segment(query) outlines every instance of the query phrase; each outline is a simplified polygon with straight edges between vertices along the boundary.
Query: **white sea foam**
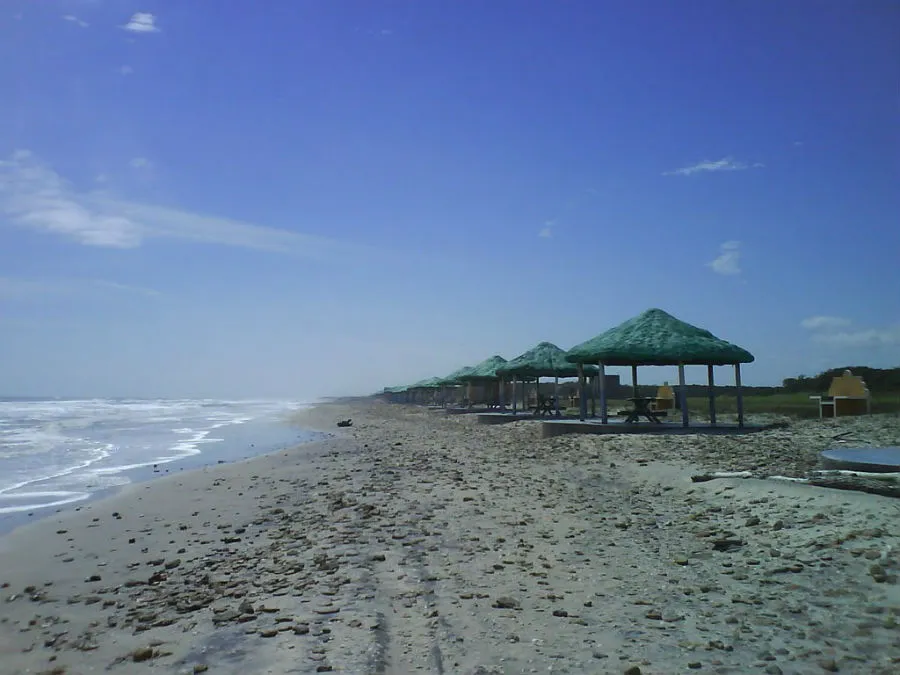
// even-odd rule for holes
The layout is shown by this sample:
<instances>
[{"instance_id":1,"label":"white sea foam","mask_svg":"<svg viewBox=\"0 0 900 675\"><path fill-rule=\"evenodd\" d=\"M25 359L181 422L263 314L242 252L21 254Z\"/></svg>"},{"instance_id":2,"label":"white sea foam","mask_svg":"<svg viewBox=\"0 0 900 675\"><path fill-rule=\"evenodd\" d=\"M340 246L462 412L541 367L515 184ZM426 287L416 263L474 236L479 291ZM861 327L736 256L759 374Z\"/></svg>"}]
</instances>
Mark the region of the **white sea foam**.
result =
<instances>
[{"instance_id":1,"label":"white sea foam","mask_svg":"<svg viewBox=\"0 0 900 675\"><path fill-rule=\"evenodd\" d=\"M60 506L88 498L92 493L129 482L126 472L183 460L202 453L204 447L222 442L229 428L255 421L276 421L287 412L307 406L303 403L288 401L218 401L210 399L194 400L90 400L0 401L0 515Z\"/></svg>"}]
</instances>

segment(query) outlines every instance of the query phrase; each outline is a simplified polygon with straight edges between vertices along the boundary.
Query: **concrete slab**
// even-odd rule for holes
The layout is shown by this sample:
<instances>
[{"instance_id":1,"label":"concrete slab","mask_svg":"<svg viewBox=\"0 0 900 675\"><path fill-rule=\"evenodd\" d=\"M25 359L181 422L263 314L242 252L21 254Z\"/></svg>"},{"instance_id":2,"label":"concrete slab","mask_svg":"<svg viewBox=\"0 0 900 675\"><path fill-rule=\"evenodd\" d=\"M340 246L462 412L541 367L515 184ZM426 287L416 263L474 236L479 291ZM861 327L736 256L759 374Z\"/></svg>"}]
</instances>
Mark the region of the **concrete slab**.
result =
<instances>
[{"instance_id":1,"label":"concrete slab","mask_svg":"<svg viewBox=\"0 0 900 675\"><path fill-rule=\"evenodd\" d=\"M900 446L887 447L841 448L827 449L821 453L826 467L854 471L878 473L891 473L900 472Z\"/></svg>"},{"instance_id":2,"label":"concrete slab","mask_svg":"<svg viewBox=\"0 0 900 675\"><path fill-rule=\"evenodd\" d=\"M583 421L579 419L565 419L561 420L547 420L542 423L541 435L545 438L572 433L601 434L703 434L743 434L756 432L769 428L773 425L759 425L745 424L743 428L733 424L722 424L712 425L708 423L695 422L686 427L682 426L680 422L665 422L658 424L648 422L627 424L620 420L610 419L608 423L604 424L598 419L588 419Z\"/></svg>"},{"instance_id":3,"label":"concrete slab","mask_svg":"<svg viewBox=\"0 0 900 675\"><path fill-rule=\"evenodd\" d=\"M530 412L525 412L517 411L517 413L507 412L493 412L487 413L483 412L476 417L479 424L485 424L489 425L496 424L503 424L518 421L530 420L537 421L545 421L552 418L545 417L536 417Z\"/></svg>"}]
</instances>

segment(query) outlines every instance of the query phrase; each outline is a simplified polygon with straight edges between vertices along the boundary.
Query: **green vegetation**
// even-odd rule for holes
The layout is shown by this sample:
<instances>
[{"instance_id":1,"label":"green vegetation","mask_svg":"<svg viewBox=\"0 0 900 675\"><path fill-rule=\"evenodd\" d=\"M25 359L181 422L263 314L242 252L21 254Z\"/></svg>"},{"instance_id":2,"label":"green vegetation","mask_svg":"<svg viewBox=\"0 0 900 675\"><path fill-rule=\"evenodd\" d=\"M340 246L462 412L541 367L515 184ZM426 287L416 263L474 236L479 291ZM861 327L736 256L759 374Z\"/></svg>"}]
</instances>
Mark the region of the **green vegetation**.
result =
<instances>
[{"instance_id":1,"label":"green vegetation","mask_svg":"<svg viewBox=\"0 0 900 675\"><path fill-rule=\"evenodd\" d=\"M818 402L809 398L809 393L753 395L743 397L745 414L771 414L788 416L796 418L818 418ZM875 395L872 399L872 413L900 413L900 392ZM725 415L737 413L736 396L716 396L716 407L717 413ZM708 416L708 399L704 397L688 397L688 408L691 415ZM611 414L630 407L631 403L623 399L611 399L607 405ZM566 411L571 414L578 414L578 408L570 408ZM679 415L678 410L669 412L669 418Z\"/></svg>"},{"instance_id":2,"label":"green vegetation","mask_svg":"<svg viewBox=\"0 0 900 675\"><path fill-rule=\"evenodd\" d=\"M874 394L885 392L900 392L900 367L888 369L879 369L862 366L845 366L845 367L830 369L812 377L801 375L795 378L788 378L783 381L782 390L793 393L810 392L826 392L831 383L832 378L841 375L844 370L850 370L855 375L862 376L870 392Z\"/></svg>"},{"instance_id":3,"label":"green vegetation","mask_svg":"<svg viewBox=\"0 0 900 675\"><path fill-rule=\"evenodd\" d=\"M878 369L861 366L850 366L831 369L813 377L801 376L784 380L782 387L743 387L745 414L773 414L801 418L818 418L818 402L809 398L813 395L825 395L833 378L848 370L863 377L872 395L872 413L900 413L900 368ZM688 409L692 415L708 415L708 401L706 387L702 385L687 385ZM716 386L716 409L719 414L736 414L736 391L734 386ZM631 406L624 398L630 395L631 388L624 384L615 397L609 401L609 410L613 412ZM657 385L641 385L638 389L641 396L655 396ZM577 408L568 410L574 414L578 412Z\"/></svg>"}]
</instances>

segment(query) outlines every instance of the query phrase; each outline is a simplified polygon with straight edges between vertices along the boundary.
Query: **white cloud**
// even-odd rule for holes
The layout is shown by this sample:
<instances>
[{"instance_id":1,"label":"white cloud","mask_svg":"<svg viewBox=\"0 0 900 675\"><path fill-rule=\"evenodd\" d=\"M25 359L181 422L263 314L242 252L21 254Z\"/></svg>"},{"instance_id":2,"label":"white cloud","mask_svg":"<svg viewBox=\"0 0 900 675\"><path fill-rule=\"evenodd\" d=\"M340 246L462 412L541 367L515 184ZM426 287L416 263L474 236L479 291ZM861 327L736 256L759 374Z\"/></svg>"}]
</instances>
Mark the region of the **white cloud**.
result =
<instances>
[{"instance_id":1,"label":"white cloud","mask_svg":"<svg viewBox=\"0 0 900 675\"><path fill-rule=\"evenodd\" d=\"M73 15L66 15L61 18L66 21L74 23L80 27L85 28L90 25L86 22Z\"/></svg>"},{"instance_id":2,"label":"white cloud","mask_svg":"<svg viewBox=\"0 0 900 675\"><path fill-rule=\"evenodd\" d=\"M151 168L151 163L147 158L141 157L135 157L130 160L129 164L132 168L136 169Z\"/></svg>"},{"instance_id":3,"label":"white cloud","mask_svg":"<svg viewBox=\"0 0 900 675\"><path fill-rule=\"evenodd\" d=\"M849 326L852 322L848 319L841 317L820 315L809 317L801 321L801 326L808 330L833 330L843 328Z\"/></svg>"},{"instance_id":4,"label":"white cloud","mask_svg":"<svg viewBox=\"0 0 900 675\"><path fill-rule=\"evenodd\" d=\"M128 249L139 247L148 239L163 239L199 242L311 257L325 257L346 260L355 253L374 261L379 256L382 260L387 252L373 250L361 245L344 243L329 239L166 207L134 202L118 198L106 191L81 192L27 151L17 151L9 160L0 160L0 228L6 222L33 231L57 235L87 246Z\"/></svg>"},{"instance_id":5,"label":"white cloud","mask_svg":"<svg viewBox=\"0 0 900 675\"><path fill-rule=\"evenodd\" d=\"M145 13L139 12L134 14L128 23L121 28L132 32L143 33L159 32L159 28L156 26L155 17L152 13Z\"/></svg>"},{"instance_id":6,"label":"white cloud","mask_svg":"<svg viewBox=\"0 0 900 675\"><path fill-rule=\"evenodd\" d=\"M739 275L742 271L740 267L740 260L741 254L739 241L729 241L724 243L720 247L720 255L712 261L706 264L715 272L724 275Z\"/></svg>"},{"instance_id":7,"label":"white cloud","mask_svg":"<svg viewBox=\"0 0 900 675\"><path fill-rule=\"evenodd\" d=\"M900 324L889 327L878 329L865 329L831 332L825 332L815 333L811 338L817 342L842 347L869 347L900 346Z\"/></svg>"},{"instance_id":8,"label":"white cloud","mask_svg":"<svg viewBox=\"0 0 900 675\"><path fill-rule=\"evenodd\" d=\"M852 321L843 317L829 316L812 316L801 321L801 326L806 329L812 331L812 340L818 343L841 347L876 347L900 345L900 323L884 328L851 328Z\"/></svg>"},{"instance_id":9,"label":"white cloud","mask_svg":"<svg viewBox=\"0 0 900 675\"><path fill-rule=\"evenodd\" d=\"M737 161L730 157L726 157L719 160L704 160L692 165L665 172L662 175L675 175L688 176L699 173L706 172L737 171L753 168L761 168L765 165L758 162L750 164L741 161Z\"/></svg>"},{"instance_id":10,"label":"white cloud","mask_svg":"<svg viewBox=\"0 0 900 675\"><path fill-rule=\"evenodd\" d=\"M552 238L556 224L556 220L546 220L543 227L538 233L538 236L542 238Z\"/></svg>"},{"instance_id":11,"label":"white cloud","mask_svg":"<svg viewBox=\"0 0 900 675\"><path fill-rule=\"evenodd\" d=\"M41 297L82 295L87 293L107 291L136 294L148 297L158 297L163 294L153 289L104 280L88 279L28 279L0 277L0 301L23 300L30 300Z\"/></svg>"},{"instance_id":12,"label":"white cloud","mask_svg":"<svg viewBox=\"0 0 900 675\"><path fill-rule=\"evenodd\" d=\"M132 74L134 72L132 67L128 65L121 65L117 70L118 73L124 76Z\"/></svg>"}]
</instances>

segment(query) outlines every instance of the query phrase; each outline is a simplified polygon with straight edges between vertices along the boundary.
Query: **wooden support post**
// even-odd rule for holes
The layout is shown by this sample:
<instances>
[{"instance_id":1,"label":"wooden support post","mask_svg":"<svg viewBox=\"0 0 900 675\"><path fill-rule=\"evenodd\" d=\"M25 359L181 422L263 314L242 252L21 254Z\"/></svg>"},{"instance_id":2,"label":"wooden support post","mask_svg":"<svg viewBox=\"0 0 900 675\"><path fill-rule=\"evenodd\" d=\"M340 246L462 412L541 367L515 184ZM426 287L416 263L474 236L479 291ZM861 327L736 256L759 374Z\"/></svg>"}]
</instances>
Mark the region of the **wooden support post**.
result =
<instances>
[{"instance_id":1,"label":"wooden support post","mask_svg":"<svg viewBox=\"0 0 900 675\"><path fill-rule=\"evenodd\" d=\"M639 396L638 389L637 369L637 365L631 365L632 375L633 397L637 398Z\"/></svg>"},{"instance_id":2,"label":"wooden support post","mask_svg":"<svg viewBox=\"0 0 900 675\"><path fill-rule=\"evenodd\" d=\"M513 376L512 383L512 411L513 415L517 415L517 380L519 379Z\"/></svg>"},{"instance_id":3,"label":"wooden support post","mask_svg":"<svg viewBox=\"0 0 900 675\"><path fill-rule=\"evenodd\" d=\"M599 370L600 403L601 415L601 424L608 424L608 408L605 375L605 366L602 362L598 364Z\"/></svg>"},{"instance_id":4,"label":"wooden support post","mask_svg":"<svg viewBox=\"0 0 900 675\"><path fill-rule=\"evenodd\" d=\"M559 377L555 375L554 388L555 410L556 417L560 417L559 398Z\"/></svg>"},{"instance_id":5,"label":"wooden support post","mask_svg":"<svg viewBox=\"0 0 900 675\"><path fill-rule=\"evenodd\" d=\"M590 379L591 403L591 417L596 419L596 410L597 388L597 382L596 378L592 376Z\"/></svg>"},{"instance_id":6,"label":"wooden support post","mask_svg":"<svg viewBox=\"0 0 900 675\"><path fill-rule=\"evenodd\" d=\"M689 427L689 417L687 397L685 378L684 364L678 364L679 384L679 394L682 416L682 427Z\"/></svg>"},{"instance_id":7,"label":"wooden support post","mask_svg":"<svg viewBox=\"0 0 900 675\"><path fill-rule=\"evenodd\" d=\"M714 368L712 365L708 365L708 387L709 409L710 425L715 426L717 422L716 417L715 392L714 373Z\"/></svg>"},{"instance_id":8,"label":"wooden support post","mask_svg":"<svg viewBox=\"0 0 900 675\"><path fill-rule=\"evenodd\" d=\"M578 363L577 366L579 389L579 417L581 421L585 420L587 412L587 405L584 379L585 381L584 367L582 363Z\"/></svg>"},{"instance_id":9,"label":"wooden support post","mask_svg":"<svg viewBox=\"0 0 900 675\"><path fill-rule=\"evenodd\" d=\"M527 392L526 388L527 384L526 378L523 376L521 379L521 394L522 412L527 414Z\"/></svg>"},{"instance_id":10,"label":"wooden support post","mask_svg":"<svg viewBox=\"0 0 900 675\"><path fill-rule=\"evenodd\" d=\"M498 388L499 386L498 395L498 399L501 411L505 411L505 383L504 378L500 375L499 381Z\"/></svg>"},{"instance_id":11,"label":"wooden support post","mask_svg":"<svg viewBox=\"0 0 900 675\"><path fill-rule=\"evenodd\" d=\"M736 363L734 366L735 370L735 379L737 403L738 427L740 429L744 428L744 405L741 378L740 364Z\"/></svg>"}]
</instances>

